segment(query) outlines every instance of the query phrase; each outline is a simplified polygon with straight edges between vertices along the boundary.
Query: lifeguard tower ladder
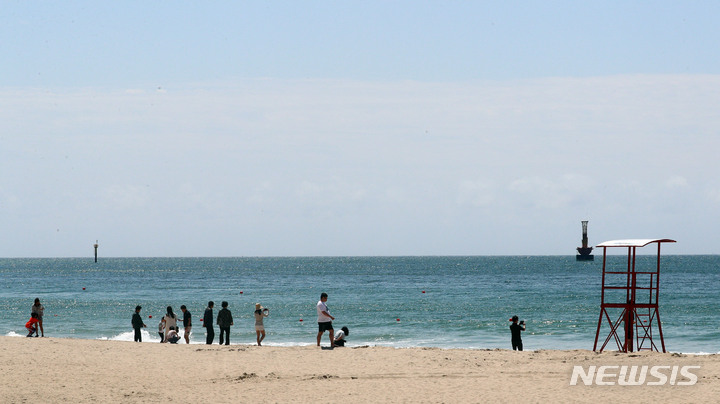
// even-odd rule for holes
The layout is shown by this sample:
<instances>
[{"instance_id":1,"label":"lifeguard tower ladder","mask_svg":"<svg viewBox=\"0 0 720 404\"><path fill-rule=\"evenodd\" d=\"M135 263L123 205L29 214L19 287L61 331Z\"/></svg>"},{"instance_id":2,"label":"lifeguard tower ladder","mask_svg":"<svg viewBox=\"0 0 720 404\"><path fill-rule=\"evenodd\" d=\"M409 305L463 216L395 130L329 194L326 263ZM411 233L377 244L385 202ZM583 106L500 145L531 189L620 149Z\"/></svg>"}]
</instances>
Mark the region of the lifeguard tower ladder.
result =
<instances>
[{"instance_id":1,"label":"lifeguard tower ladder","mask_svg":"<svg viewBox=\"0 0 720 404\"><path fill-rule=\"evenodd\" d=\"M601 353L613 339L620 352L627 352L646 350L660 351L653 338L656 324L662 351L666 353L658 307L660 264L660 248L662 243L676 241L669 239L634 239L632 240L617 240L603 242L595 247L603 247L602 285L600 313L593 351L597 351L601 328L604 322L610 327L610 331L599 349ZM657 243L657 260L654 270L637 270L636 265L636 248ZM627 248L627 269L608 268L607 250L614 247Z\"/></svg>"}]
</instances>

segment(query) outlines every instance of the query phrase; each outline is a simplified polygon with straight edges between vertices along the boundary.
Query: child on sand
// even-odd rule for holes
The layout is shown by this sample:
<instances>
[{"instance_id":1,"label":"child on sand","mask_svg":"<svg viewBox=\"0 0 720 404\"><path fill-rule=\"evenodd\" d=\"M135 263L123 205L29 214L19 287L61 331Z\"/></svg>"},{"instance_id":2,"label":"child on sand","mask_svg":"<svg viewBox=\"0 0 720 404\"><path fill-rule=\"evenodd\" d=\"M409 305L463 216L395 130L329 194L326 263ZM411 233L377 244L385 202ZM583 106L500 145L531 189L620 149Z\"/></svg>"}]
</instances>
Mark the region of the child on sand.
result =
<instances>
[{"instance_id":1,"label":"child on sand","mask_svg":"<svg viewBox=\"0 0 720 404\"><path fill-rule=\"evenodd\" d=\"M349 335L349 331L348 327L344 326L335 335L334 339L334 343L336 347L344 347L346 341L345 337Z\"/></svg>"},{"instance_id":2,"label":"child on sand","mask_svg":"<svg viewBox=\"0 0 720 404\"><path fill-rule=\"evenodd\" d=\"M30 319L26 324L26 329L28 330L28 334L27 337L32 337L34 333L36 338L37 336L38 338L38 325L39 321L38 314L34 312L33 312Z\"/></svg>"},{"instance_id":3,"label":"child on sand","mask_svg":"<svg viewBox=\"0 0 720 404\"><path fill-rule=\"evenodd\" d=\"M160 343L164 343L165 342L164 338L165 324L165 319L163 316L160 321L158 327L158 332L160 339Z\"/></svg>"},{"instance_id":4,"label":"child on sand","mask_svg":"<svg viewBox=\"0 0 720 404\"><path fill-rule=\"evenodd\" d=\"M166 341L172 344L176 344L177 342L180 338L176 330L176 327L170 327L169 331L167 333L167 337Z\"/></svg>"}]
</instances>

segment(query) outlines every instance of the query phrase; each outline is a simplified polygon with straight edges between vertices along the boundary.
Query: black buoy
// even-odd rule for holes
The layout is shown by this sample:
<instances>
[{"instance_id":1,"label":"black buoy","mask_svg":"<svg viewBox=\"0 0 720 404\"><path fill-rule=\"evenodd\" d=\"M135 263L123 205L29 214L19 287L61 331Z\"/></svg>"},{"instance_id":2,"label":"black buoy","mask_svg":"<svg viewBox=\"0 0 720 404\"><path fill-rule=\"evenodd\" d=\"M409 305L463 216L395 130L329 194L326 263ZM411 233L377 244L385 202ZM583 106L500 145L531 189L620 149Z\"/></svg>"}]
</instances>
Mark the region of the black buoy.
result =
<instances>
[{"instance_id":1,"label":"black buoy","mask_svg":"<svg viewBox=\"0 0 720 404\"><path fill-rule=\"evenodd\" d=\"M94 262L97 263L98 259L98 249L99 245L97 239L96 242L94 245Z\"/></svg>"},{"instance_id":2,"label":"black buoy","mask_svg":"<svg viewBox=\"0 0 720 404\"><path fill-rule=\"evenodd\" d=\"M579 261L593 261L595 256L591 254L593 247L588 247L587 226L588 221L582 221L583 238L582 239L582 247L577 247L577 251L576 260Z\"/></svg>"}]
</instances>

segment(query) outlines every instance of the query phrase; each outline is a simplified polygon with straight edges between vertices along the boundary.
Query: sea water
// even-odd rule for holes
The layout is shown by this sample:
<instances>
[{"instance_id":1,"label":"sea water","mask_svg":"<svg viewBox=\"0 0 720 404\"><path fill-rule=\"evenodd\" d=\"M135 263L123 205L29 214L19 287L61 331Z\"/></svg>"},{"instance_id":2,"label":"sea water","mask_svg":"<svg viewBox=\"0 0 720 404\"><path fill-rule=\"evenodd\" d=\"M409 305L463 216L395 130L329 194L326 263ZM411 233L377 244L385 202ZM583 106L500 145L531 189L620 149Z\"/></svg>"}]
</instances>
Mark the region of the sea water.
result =
<instances>
[{"instance_id":1,"label":"sea water","mask_svg":"<svg viewBox=\"0 0 720 404\"><path fill-rule=\"evenodd\" d=\"M254 317L255 302L269 308L271 314L265 321L267 346L315 345L317 330L316 304L322 291L329 294L328 304L336 330L343 326L349 327L348 346L434 347L447 348L510 348L509 318L516 314L528 324L523 339L526 349L592 349L599 317L602 258L589 262L577 262L574 256L456 256L450 257L376 257L100 258L98 262L85 258L29 259L0 259L0 335L23 336L35 297L45 306L44 324L45 336L90 339L133 340L131 318L136 305L141 305L144 322L143 341L158 343L157 326L168 305L181 317L180 306L185 304L193 316L192 343L204 343L205 335L201 320L208 300L214 300L216 316L222 301L227 301L235 321L230 333L232 344L255 344ZM662 257L659 308L667 351L677 352L719 352L720 256L668 256ZM638 256L638 265L654 265L655 256ZM623 257L608 257L622 263ZM326 333L322 344L329 344Z\"/></svg>"}]
</instances>

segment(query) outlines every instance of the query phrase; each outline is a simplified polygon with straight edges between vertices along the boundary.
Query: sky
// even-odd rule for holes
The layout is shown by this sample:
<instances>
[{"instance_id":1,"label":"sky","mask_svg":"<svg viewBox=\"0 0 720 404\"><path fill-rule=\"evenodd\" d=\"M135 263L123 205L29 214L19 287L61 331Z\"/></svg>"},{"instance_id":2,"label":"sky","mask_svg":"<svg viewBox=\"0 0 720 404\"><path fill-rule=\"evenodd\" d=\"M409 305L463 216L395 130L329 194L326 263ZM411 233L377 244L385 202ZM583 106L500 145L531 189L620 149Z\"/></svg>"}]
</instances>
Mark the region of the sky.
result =
<instances>
[{"instance_id":1,"label":"sky","mask_svg":"<svg viewBox=\"0 0 720 404\"><path fill-rule=\"evenodd\" d=\"M667 254L720 254L717 232L720 222L720 68L719 2L635 1L368 1L48 2L6 1L0 16L0 257L91 257L96 239L101 257L172 256L574 255L582 240L581 220L588 220L590 246L619 238L670 238L678 241L662 248Z\"/></svg>"}]
</instances>

